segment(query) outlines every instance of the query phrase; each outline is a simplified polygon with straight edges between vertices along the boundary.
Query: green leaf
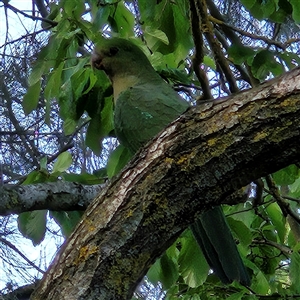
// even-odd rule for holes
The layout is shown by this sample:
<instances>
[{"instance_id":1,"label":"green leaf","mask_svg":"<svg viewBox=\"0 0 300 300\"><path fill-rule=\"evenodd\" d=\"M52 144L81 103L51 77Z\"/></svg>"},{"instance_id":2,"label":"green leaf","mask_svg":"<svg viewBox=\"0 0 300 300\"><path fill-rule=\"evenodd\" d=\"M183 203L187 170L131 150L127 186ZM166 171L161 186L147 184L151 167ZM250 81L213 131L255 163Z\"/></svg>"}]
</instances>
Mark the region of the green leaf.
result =
<instances>
[{"instance_id":1,"label":"green leaf","mask_svg":"<svg viewBox=\"0 0 300 300\"><path fill-rule=\"evenodd\" d=\"M90 75L83 92L81 96L77 99L76 104L76 116L78 120L85 110L89 115L92 118L101 114L103 118L106 118L106 111L107 109L112 117L112 110L113 102L111 97L113 92L111 84L107 77L103 71L95 72L90 71L89 74ZM99 125L100 128L100 122Z\"/></svg>"},{"instance_id":2,"label":"green leaf","mask_svg":"<svg viewBox=\"0 0 300 300\"><path fill-rule=\"evenodd\" d=\"M270 17L270 15L271 15L275 12L276 6L275 2L273 1L275 0L268 0L263 3L265 4L261 6L262 10L264 14L263 16L265 19Z\"/></svg>"},{"instance_id":3,"label":"green leaf","mask_svg":"<svg viewBox=\"0 0 300 300\"><path fill-rule=\"evenodd\" d=\"M101 117L102 116L98 115L94 117L91 120L87 129L86 137L85 142L88 147L97 155L100 155L102 147L102 140L103 136L100 130L98 130L102 127Z\"/></svg>"},{"instance_id":4,"label":"green leaf","mask_svg":"<svg viewBox=\"0 0 300 300\"><path fill-rule=\"evenodd\" d=\"M134 17L132 13L127 9L123 2L118 2L117 6L111 6L112 9L110 18L108 19L112 27L113 31L119 33L120 37L124 37L133 36L134 34L133 30L134 26Z\"/></svg>"},{"instance_id":5,"label":"green leaf","mask_svg":"<svg viewBox=\"0 0 300 300\"><path fill-rule=\"evenodd\" d=\"M270 74L271 73L275 76L276 76L280 75L283 71L283 67L276 60L274 55L275 54L268 50L262 50L258 52L257 53L252 62L252 70L253 74L257 79L261 80L265 80Z\"/></svg>"},{"instance_id":6,"label":"green leaf","mask_svg":"<svg viewBox=\"0 0 300 300\"><path fill-rule=\"evenodd\" d=\"M269 18L272 22L277 23L283 23L285 22L287 17L287 13L283 9L279 8L279 9L270 15ZM280 54L282 54L281 52Z\"/></svg>"},{"instance_id":7,"label":"green leaf","mask_svg":"<svg viewBox=\"0 0 300 300\"><path fill-rule=\"evenodd\" d=\"M76 100L82 95L84 90L86 90L86 85L89 83L91 90L91 83L90 79L93 72L90 68L84 68L84 67L88 61L87 59L81 59L74 69L73 70L74 72L71 77L71 82L73 91L74 99ZM96 79L96 78L92 77L93 82L95 83ZM84 92L87 94L88 90Z\"/></svg>"},{"instance_id":8,"label":"green leaf","mask_svg":"<svg viewBox=\"0 0 300 300\"><path fill-rule=\"evenodd\" d=\"M101 154L102 146L102 142L103 136L100 131L99 129L100 129L102 124L100 115L96 116L92 119L91 120L87 129L85 141L86 145L93 150L93 151L96 155L100 155Z\"/></svg>"},{"instance_id":9,"label":"green leaf","mask_svg":"<svg viewBox=\"0 0 300 300\"><path fill-rule=\"evenodd\" d=\"M119 173L123 167L127 164L132 155L127 148L126 149L123 145L119 145L111 154L108 160L107 167L107 173L109 178L111 178L115 175Z\"/></svg>"},{"instance_id":10,"label":"green leaf","mask_svg":"<svg viewBox=\"0 0 300 300\"><path fill-rule=\"evenodd\" d=\"M66 151L66 152L61 153L57 158L53 166L53 173L60 173L65 171L71 166L72 162L72 157L70 153Z\"/></svg>"},{"instance_id":11,"label":"green leaf","mask_svg":"<svg viewBox=\"0 0 300 300\"><path fill-rule=\"evenodd\" d=\"M145 35L147 35L151 36L167 45L169 44L169 41L167 35L162 31L157 29L153 29L149 26L148 25L145 29Z\"/></svg>"},{"instance_id":12,"label":"green leaf","mask_svg":"<svg viewBox=\"0 0 300 300\"><path fill-rule=\"evenodd\" d=\"M25 180L22 184L24 185L36 183L40 183L44 182L51 181L50 179L50 175L47 171L46 169L42 169L38 171L36 170L33 171L28 174Z\"/></svg>"},{"instance_id":13,"label":"green leaf","mask_svg":"<svg viewBox=\"0 0 300 300\"><path fill-rule=\"evenodd\" d=\"M34 85L41 80L42 76L44 73L47 66L46 62L43 60L37 60L37 61L34 65L32 71L29 76L28 78L28 82L29 86L33 86Z\"/></svg>"},{"instance_id":14,"label":"green leaf","mask_svg":"<svg viewBox=\"0 0 300 300\"><path fill-rule=\"evenodd\" d=\"M23 108L25 113L28 114L34 110L37 106L40 95L41 87L41 80L39 80L28 88L27 92L24 96L22 104Z\"/></svg>"},{"instance_id":15,"label":"green leaf","mask_svg":"<svg viewBox=\"0 0 300 300\"><path fill-rule=\"evenodd\" d=\"M66 212L50 211L49 216L53 218L60 227L63 235L68 238L80 220L84 212L82 211L70 211Z\"/></svg>"},{"instance_id":16,"label":"green leaf","mask_svg":"<svg viewBox=\"0 0 300 300\"><path fill-rule=\"evenodd\" d=\"M47 171L47 157L46 156L42 158L41 158L40 162L40 166L41 170L43 170Z\"/></svg>"},{"instance_id":17,"label":"green leaf","mask_svg":"<svg viewBox=\"0 0 300 300\"><path fill-rule=\"evenodd\" d=\"M165 253L166 254L163 254L160 260L161 268L161 273L160 280L162 283L165 289L167 289L171 287L177 280L179 275L178 270L178 266L172 258Z\"/></svg>"},{"instance_id":18,"label":"green leaf","mask_svg":"<svg viewBox=\"0 0 300 300\"><path fill-rule=\"evenodd\" d=\"M171 1L148 1L139 1L139 8L141 16L141 25L143 32L147 31L151 34L145 34L147 45L154 53L158 52L162 53L165 57L171 53L173 57L173 63L176 65L185 59L187 54L191 48L193 44L191 36L189 32L189 22L187 22L189 15L189 6L187 1L176 1L176 3ZM161 34L159 38L150 33L157 32L157 30L164 33L165 37L163 39ZM161 67L166 62L165 58L161 63ZM167 38L168 44L165 43Z\"/></svg>"},{"instance_id":19,"label":"green leaf","mask_svg":"<svg viewBox=\"0 0 300 300\"><path fill-rule=\"evenodd\" d=\"M65 120L69 118L70 119L75 120L77 115L76 112L76 101L75 103L74 98L71 81L69 78L61 87L60 89L59 100L60 112L60 116Z\"/></svg>"},{"instance_id":20,"label":"green leaf","mask_svg":"<svg viewBox=\"0 0 300 300\"><path fill-rule=\"evenodd\" d=\"M52 72L46 86L44 91L44 95L45 99L49 100L53 98L58 97L60 91L61 83L61 79L62 71L64 66L64 62L61 62L58 67L54 70Z\"/></svg>"},{"instance_id":21,"label":"green leaf","mask_svg":"<svg viewBox=\"0 0 300 300\"><path fill-rule=\"evenodd\" d=\"M272 177L276 184L281 185L289 185L294 183L297 178L298 180L299 174L299 170L296 165L291 165L287 167L276 172L272 174Z\"/></svg>"},{"instance_id":22,"label":"green leaf","mask_svg":"<svg viewBox=\"0 0 300 300\"><path fill-rule=\"evenodd\" d=\"M40 172L35 170L31 172L27 175L27 176L25 180L26 181L23 181L24 186L25 185L29 184L34 183L39 173Z\"/></svg>"},{"instance_id":23,"label":"green leaf","mask_svg":"<svg viewBox=\"0 0 300 300\"><path fill-rule=\"evenodd\" d=\"M265 276L262 272L258 272L254 279L252 284L251 287L256 293L263 294L267 294L269 290L269 283Z\"/></svg>"},{"instance_id":24,"label":"green leaf","mask_svg":"<svg viewBox=\"0 0 300 300\"><path fill-rule=\"evenodd\" d=\"M94 13L95 16L92 21L93 25L93 31L99 31L105 23L105 21L106 23L110 13L110 9L109 5L104 5L102 6L98 6L96 7L97 11L95 15Z\"/></svg>"},{"instance_id":25,"label":"green leaf","mask_svg":"<svg viewBox=\"0 0 300 300\"><path fill-rule=\"evenodd\" d=\"M190 287L193 288L197 287L201 285L206 281L209 271L209 267L201 251L190 230L189 230L179 239L181 244L181 248L178 261L179 265L179 269L180 273L183 278L185 283Z\"/></svg>"},{"instance_id":26,"label":"green leaf","mask_svg":"<svg viewBox=\"0 0 300 300\"><path fill-rule=\"evenodd\" d=\"M185 71L177 69L171 68L165 68L163 69L159 69L157 70L162 77L172 81L174 82L178 82L188 84L190 84L191 81Z\"/></svg>"},{"instance_id":27,"label":"green leaf","mask_svg":"<svg viewBox=\"0 0 300 300\"><path fill-rule=\"evenodd\" d=\"M19 230L23 235L25 237L31 240L34 246L40 244L43 240L45 236L46 231L47 211L48 210L42 210L38 211L26 212L20 214L18 217L18 226Z\"/></svg>"},{"instance_id":28,"label":"green leaf","mask_svg":"<svg viewBox=\"0 0 300 300\"><path fill-rule=\"evenodd\" d=\"M102 101L103 106L100 115L99 113L93 116L87 130L86 139L86 145L92 149L95 154L99 155L102 148L102 144L101 143L104 137L107 137L114 127L113 120L113 102L110 96L109 98L99 99L99 101L103 100ZM94 103L98 103L95 100ZM99 106L97 109L99 110Z\"/></svg>"},{"instance_id":29,"label":"green leaf","mask_svg":"<svg viewBox=\"0 0 300 300\"><path fill-rule=\"evenodd\" d=\"M245 7L245 8L249 10L255 5L256 1L257 0L240 0L240 1Z\"/></svg>"},{"instance_id":30,"label":"green leaf","mask_svg":"<svg viewBox=\"0 0 300 300\"><path fill-rule=\"evenodd\" d=\"M81 94L84 95L90 92L93 87L94 87L97 82L98 78L98 76L96 76L92 69L88 68L85 72L86 72L88 76L88 80L89 86L86 88L85 88L83 93ZM102 82L101 85L102 86L103 86ZM101 73L103 73L102 71Z\"/></svg>"},{"instance_id":31,"label":"green leaf","mask_svg":"<svg viewBox=\"0 0 300 300\"><path fill-rule=\"evenodd\" d=\"M248 247L251 244L253 237L251 230L241 221L228 217L227 220L228 223L233 231L238 237L241 243L244 247Z\"/></svg>"},{"instance_id":32,"label":"green leaf","mask_svg":"<svg viewBox=\"0 0 300 300\"><path fill-rule=\"evenodd\" d=\"M83 1L79 0L74 0L70 1L68 0L64 0L62 1L61 2L61 6L66 14L70 17L71 17L75 19L79 19L85 10L85 6Z\"/></svg>"},{"instance_id":33,"label":"green leaf","mask_svg":"<svg viewBox=\"0 0 300 300\"><path fill-rule=\"evenodd\" d=\"M77 121L75 121L75 120L71 118L67 118L64 122L63 124L63 128L65 135L69 135L73 134L75 130L77 125Z\"/></svg>"},{"instance_id":34,"label":"green leaf","mask_svg":"<svg viewBox=\"0 0 300 300\"><path fill-rule=\"evenodd\" d=\"M257 20L262 20L264 16L264 13L262 9L263 6L260 1L254 0L241 0L242 4L248 9L253 16L253 17L259 19Z\"/></svg>"},{"instance_id":35,"label":"green leaf","mask_svg":"<svg viewBox=\"0 0 300 300\"><path fill-rule=\"evenodd\" d=\"M300 64L300 60L299 56L295 53L282 52L284 53L279 53L278 55L280 59L284 60L289 69L293 69L297 63L298 65Z\"/></svg>"},{"instance_id":36,"label":"green leaf","mask_svg":"<svg viewBox=\"0 0 300 300\"><path fill-rule=\"evenodd\" d=\"M296 198L300 198L300 178L296 179L294 183L290 185L289 184L290 194L291 196Z\"/></svg>"},{"instance_id":37,"label":"green leaf","mask_svg":"<svg viewBox=\"0 0 300 300\"><path fill-rule=\"evenodd\" d=\"M147 277L150 281L152 283L155 285L159 282L160 282L160 278L162 270L161 271L161 266L160 261L158 258L148 271L147 275L146 275Z\"/></svg>"},{"instance_id":38,"label":"green leaf","mask_svg":"<svg viewBox=\"0 0 300 300\"><path fill-rule=\"evenodd\" d=\"M103 183L106 178L107 178L106 169L102 169L102 172L98 175L97 171L96 173L95 171L94 174L84 173L80 174L68 173L64 173L60 175L65 181L71 182L75 182L88 185L93 185Z\"/></svg>"},{"instance_id":39,"label":"green leaf","mask_svg":"<svg viewBox=\"0 0 300 300\"><path fill-rule=\"evenodd\" d=\"M231 214L230 218L233 219L241 221L243 224L249 228L251 228L253 222L256 217L255 213L251 210L252 206L250 204L246 203L246 204L243 203L232 206L224 205L222 206L226 215Z\"/></svg>"},{"instance_id":40,"label":"green leaf","mask_svg":"<svg viewBox=\"0 0 300 300\"><path fill-rule=\"evenodd\" d=\"M252 48L241 45L233 44L228 48L228 53L230 57L230 58L235 64L239 64L239 65L243 63L249 59L251 59L255 56L255 52Z\"/></svg>"},{"instance_id":41,"label":"green leaf","mask_svg":"<svg viewBox=\"0 0 300 300\"><path fill-rule=\"evenodd\" d=\"M271 220L273 225L274 225L279 238L281 243L284 243L285 239L286 230L285 223L285 219L282 212L277 203L272 203L266 207L266 210Z\"/></svg>"},{"instance_id":42,"label":"green leaf","mask_svg":"<svg viewBox=\"0 0 300 300\"><path fill-rule=\"evenodd\" d=\"M203 63L207 66L211 68L212 70L216 70L216 65L214 60L209 56L205 55L203 59Z\"/></svg>"},{"instance_id":43,"label":"green leaf","mask_svg":"<svg viewBox=\"0 0 300 300\"><path fill-rule=\"evenodd\" d=\"M291 4L293 9L292 12L292 16L296 23L300 23L300 2L297 0L289 0L290 4Z\"/></svg>"},{"instance_id":44,"label":"green leaf","mask_svg":"<svg viewBox=\"0 0 300 300\"><path fill-rule=\"evenodd\" d=\"M228 297L225 298L228 300L239 300L243 299L244 295L248 293L246 291L242 291L238 293L235 293L231 295Z\"/></svg>"},{"instance_id":45,"label":"green leaf","mask_svg":"<svg viewBox=\"0 0 300 300\"><path fill-rule=\"evenodd\" d=\"M300 279L299 275L300 265L300 255L297 251L293 251L293 252L291 256L291 262L290 266L289 275L292 285L292 289L294 293L300 293Z\"/></svg>"}]
</instances>

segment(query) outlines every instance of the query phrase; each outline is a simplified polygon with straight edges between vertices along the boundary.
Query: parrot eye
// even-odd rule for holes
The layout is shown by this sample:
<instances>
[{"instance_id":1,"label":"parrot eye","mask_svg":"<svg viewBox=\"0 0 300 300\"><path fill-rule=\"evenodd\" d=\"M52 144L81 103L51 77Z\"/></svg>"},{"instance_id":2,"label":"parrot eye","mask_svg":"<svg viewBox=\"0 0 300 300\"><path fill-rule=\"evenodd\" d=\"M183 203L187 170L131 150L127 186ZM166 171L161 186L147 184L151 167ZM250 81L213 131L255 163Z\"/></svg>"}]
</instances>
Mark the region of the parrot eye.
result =
<instances>
[{"instance_id":1,"label":"parrot eye","mask_svg":"<svg viewBox=\"0 0 300 300\"><path fill-rule=\"evenodd\" d=\"M112 56L116 55L119 51L120 50L116 47L112 47L109 49L109 53L111 57Z\"/></svg>"}]
</instances>

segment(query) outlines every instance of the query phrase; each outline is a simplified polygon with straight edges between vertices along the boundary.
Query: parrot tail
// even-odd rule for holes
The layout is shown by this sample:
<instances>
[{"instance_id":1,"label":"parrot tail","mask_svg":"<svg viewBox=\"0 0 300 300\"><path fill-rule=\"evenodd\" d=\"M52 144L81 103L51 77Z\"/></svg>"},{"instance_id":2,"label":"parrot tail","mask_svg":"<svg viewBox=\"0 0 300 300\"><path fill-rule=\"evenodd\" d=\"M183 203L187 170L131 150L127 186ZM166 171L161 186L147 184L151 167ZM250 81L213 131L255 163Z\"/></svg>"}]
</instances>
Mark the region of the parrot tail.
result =
<instances>
[{"instance_id":1,"label":"parrot tail","mask_svg":"<svg viewBox=\"0 0 300 300\"><path fill-rule=\"evenodd\" d=\"M228 225L221 207L217 206L203 213L194 224L191 225L191 229L195 238L201 249L209 265L224 284L229 284L235 280L246 286L250 286L251 281L246 269L241 258L231 232Z\"/></svg>"}]
</instances>

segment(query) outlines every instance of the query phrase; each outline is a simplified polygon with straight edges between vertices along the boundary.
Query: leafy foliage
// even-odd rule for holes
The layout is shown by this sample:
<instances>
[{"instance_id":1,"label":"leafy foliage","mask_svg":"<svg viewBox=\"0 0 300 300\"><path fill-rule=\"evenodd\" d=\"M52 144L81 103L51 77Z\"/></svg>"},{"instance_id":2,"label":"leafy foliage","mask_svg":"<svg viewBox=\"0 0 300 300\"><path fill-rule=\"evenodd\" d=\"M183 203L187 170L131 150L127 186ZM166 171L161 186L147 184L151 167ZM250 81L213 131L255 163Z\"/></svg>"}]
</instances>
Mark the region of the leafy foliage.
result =
<instances>
[{"instance_id":1,"label":"leafy foliage","mask_svg":"<svg viewBox=\"0 0 300 300\"><path fill-rule=\"evenodd\" d=\"M103 155L103 146L108 138L114 137L112 87L104 72L91 70L89 62L93 44L104 36L118 36L130 39L140 45L159 74L171 84L191 103L201 102L204 98L205 87L211 91L211 96L220 97L258 84L266 80L280 75L299 64L299 40L298 25L300 21L300 2L296 0L274 0L206 1L210 14L207 20L199 18L201 33L192 22L189 5L194 1L167 0L153 1L74 1L60 0L45 6L49 16L43 16L42 28L49 33L30 70L27 83L22 88L27 94L12 95L22 101L22 107L28 119L42 112L42 117L39 121L53 129L58 124L62 124L58 130L65 141L83 141L76 146L83 151L78 160ZM299 214L300 174L298 165L292 165L262 179L261 183L248 188L247 201L233 206L223 206L233 233L239 243L238 247L252 279L251 293L244 287L234 283L229 287L224 287L209 269L189 230L183 233L180 237L152 267L147 274L148 280L154 284L161 283L167 299L181 298L186 299L257 299L262 295L266 296L278 295L282 298L300 294L300 285L298 271L300 266L299 247ZM123 146L112 146L109 150L110 156L96 165L90 160L91 169L75 163L76 151L70 152L61 147L48 153L44 151L30 153L33 161L26 161L25 173L16 168L15 173L27 176L18 182L25 184L62 180L91 184L101 183L106 176L112 177L119 172L130 158ZM39 244L44 238L47 226L47 211L20 213L18 224L20 232L34 244ZM60 227L65 237L69 235L81 216L81 212L48 212ZM204 70L209 82L207 87L197 74L197 69ZM9 99L5 92L9 87L2 83L2 103ZM7 171L5 180L18 180ZM91 172L101 168L100 176ZM227 64L231 74L223 72ZM197 1L198 9L204 1ZM41 125L39 133L46 132ZM5 72L1 71L1 77L6 77ZM218 43L211 41L210 34ZM12 120L11 112L6 119ZM79 135L81 128L86 129Z\"/></svg>"}]
</instances>

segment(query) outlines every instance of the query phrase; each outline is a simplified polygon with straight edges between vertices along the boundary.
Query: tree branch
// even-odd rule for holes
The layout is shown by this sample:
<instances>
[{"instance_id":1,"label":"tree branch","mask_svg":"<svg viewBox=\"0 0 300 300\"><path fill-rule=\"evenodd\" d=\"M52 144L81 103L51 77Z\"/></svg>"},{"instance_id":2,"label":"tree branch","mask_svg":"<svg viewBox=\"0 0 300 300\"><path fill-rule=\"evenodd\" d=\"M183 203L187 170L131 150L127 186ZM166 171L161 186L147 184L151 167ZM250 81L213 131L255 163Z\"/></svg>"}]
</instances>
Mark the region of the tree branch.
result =
<instances>
[{"instance_id":1,"label":"tree branch","mask_svg":"<svg viewBox=\"0 0 300 300\"><path fill-rule=\"evenodd\" d=\"M37 20L45 22L54 27L55 25L56 27L58 23L54 21L47 19L44 17L32 16L27 14L15 7L7 3L4 3L4 5L5 7L10 9L11 10L15 13L18 14L18 13L23 15L24 17L29 18L35 21ZM41 11L40 11L42 15L43 15Z\"/></svg>"},{"instance_id":2,"label":"tree branch","mask_svg":"<svg viewBox=\"0 0 300 300\"><path fill-rule=\"evenodd\" d=\"M300 223L299 213L298 215L290 206L289 202L284 199L280 194L279 190L275 184L271 176L269 175L265 177L265 178L269 188L270 193L274 198L277 203L281 209L284 215L285 216L290 215L299 225Z\"/></svg>"},{"instance_id":3,"label":"tree branch","mask_svg":"<svg viewBox=\"0 0 300 300\"><path fill-rule=\"evenodd\" d=\"M70 182L57 181L59 182L54 182L30 185L18 186L4 186L0 187L0 215L4 216L13 213L19 214L19 213L28 211L46 209L57 211L84 210L102 189L104 184L95 185L91 186L78 184Z\"/></svg>"},{"instance_id":4,"label":"tree branch","mask_svg":"<svg viewBox=\"0 0 300 300\"><path fill-rule=\"evenodd\" d=\"M257 178L264 176L299 160L300 146L299 140L300 134L300 69L296 69L278 79L273 80L258 87L238 94L219 104L210 103L193 108L172 123L141 150L126 168L104 188L100 195L93 201L67 243L63 248L32 297L32 299L69 299L70 294L75 299L130 299L136 286L153 262L203 210L214 205L220 204L226 196Z\"/></svg>"}]
</instances>

